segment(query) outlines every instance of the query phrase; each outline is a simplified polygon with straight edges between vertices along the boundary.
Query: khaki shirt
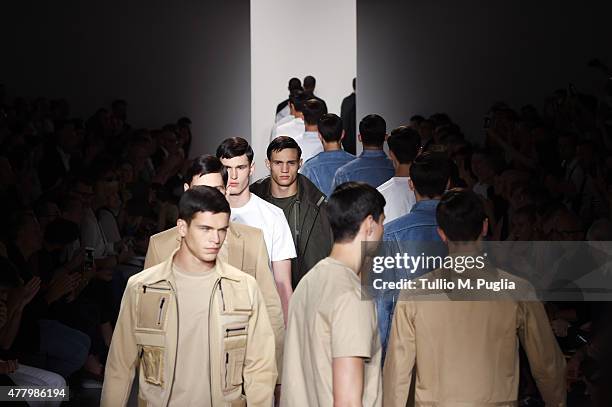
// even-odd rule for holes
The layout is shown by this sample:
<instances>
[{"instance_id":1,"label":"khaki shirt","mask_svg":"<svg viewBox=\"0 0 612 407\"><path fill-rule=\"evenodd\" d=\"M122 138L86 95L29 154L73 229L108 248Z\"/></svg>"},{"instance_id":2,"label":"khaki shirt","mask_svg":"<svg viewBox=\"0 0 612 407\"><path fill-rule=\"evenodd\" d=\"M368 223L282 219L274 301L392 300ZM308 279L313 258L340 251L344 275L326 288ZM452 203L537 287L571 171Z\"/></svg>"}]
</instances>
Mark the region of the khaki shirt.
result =
<instances>
[{"instance_id":1,"label":"khaki shirt","mask_svg":"<svg viewBox=\"0 0 612 407\"><path fill-rule=\"evenodd\" d=\"M279 381L282 364L282 358L284 335L284 321L280 299L269 263L267 251L262 231L256 228L245 225L230 222L230 226L224 243L218 255L219 260L226 262L255 278L264 298L269 317L275 336L277 367L279 374ZM175 227L151 236L145 260L144 268L147 269L168 259L180 245L180 238L177 227Z\"/></svg>"},{"instance_id":2,"label":"khaki shirt","mask_svg":"<svg viewBox=\"0 0 612 407\"><path fill-rule=\"evenodd\" d=\"M384 407L405 407L408 398L413 369L416 365L416 383L415 398L416 406L494 406L499 407L516 406L517 402L519 379L519 339L527 354L532 373L542 396L547 406L564 406L566 402L565 375L565 362L554 336L543 305L536 301L523 302L510 299L494 301L458 301L442 300L437 301L412 299L400 300L396 305L383 372ZM506 272L496 270L501 277L520 281Z\"/></svg>"},{"instance_id":3,"label":"khaki shirt","mask_svg":"<svg viewBox=\"0 0 612 407\"><path fill-rule=\"evenodd\" d=\"M364 377L363 406L380 406L382 401L381 386L381 350L377 327L375 307L372 301L361 300L361 288L359 278L350 268L328 256L315 265L298 284L290 302L284 360L283 385L281 396L281 406L300 407L333 406L333 382L332 359L340 357L364 357Z\"/></svg>"}]
</instances>

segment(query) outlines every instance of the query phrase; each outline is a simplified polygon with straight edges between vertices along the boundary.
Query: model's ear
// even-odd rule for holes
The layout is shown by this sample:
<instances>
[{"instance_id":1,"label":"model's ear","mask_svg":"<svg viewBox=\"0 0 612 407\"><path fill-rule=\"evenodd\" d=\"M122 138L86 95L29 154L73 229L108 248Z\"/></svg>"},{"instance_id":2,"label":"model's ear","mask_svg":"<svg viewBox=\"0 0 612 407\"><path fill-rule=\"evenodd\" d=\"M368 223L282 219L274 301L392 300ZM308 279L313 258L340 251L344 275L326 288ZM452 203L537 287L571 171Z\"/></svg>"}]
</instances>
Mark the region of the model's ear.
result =
<instances>
[{"instance_id":1,"label":"model's ear","mask_svg":"<svg viewBox=\"0 0 612 407\"><path fill-rule=\"evenodd\" d=\"M254 172L255 164L253 161L250 165L249 176L252 176Z\"/></svg>"},{"instance_id":2,"label":"model's ear","mask_svg":"<svg viewBox=\"0 0 612 407\"><path fill-rule=\"evenodd\" d=\"M271 170L271 166L270 162L266 157L265 162L266 168L269 170Z\"/></svg>"},{"instance_id":3,"label":"model's ear","mask_svg":"<svg viewBox=\"0 0 612 407\"><path fill-rule=\"evenodd\" d=\"M187 191L189 188L189 184L185 183L184 184L184 191Z\"/></svg>"},{"instance_id":4,"label":"model's ear","mask_svg":"<svg viewBox=\"0 0 612 407\"><path fill-rule=\"evenodd\" d=\"M408 183L410 190L414 192L415 190L414 184L412 180L412 179L409 178Z\"/></svg>"},{"instance_id":5,"label":"model's ear","mask_svg":"<svg viewBox=\"0 0 612 407\"><path fill-rule=\"evenodd\" d=\"M439 227L437 227L437 232L441 239L444 243L448 243L448 238L443 230Z\"/></svg>"},{"instance_id":6,"label":"model's ear","mask_svg":"<svg viewBox=\"0 0 612 407\"><path fill-rule=\"evenodd\" d=\"M483 221L482 229L481 233L481 237L486 237L488 232L489 226L489 219L487 218L486 217Z\"/></svg>"},{"instance_id":7,"label":"model's ear","mask_svg":"<svg viewBox=\"0 0 612 407\"><path fill-rule=\"evenodd\" d=\"M303 159L301 159L299 160L298 169L300 169L302 167L303 163Z\"/></svg>"},{"instance_id":8,"label":"model's ear","mask_svg":"<svg viewBox=\"0 0 612 407\"><path fill-rule=\"evenodd\" d=\"M177 222L177 226L180 237L183 238L187 235L188 225L186 221L182 219L178 219Z\"/></svg>"}]
</instances>

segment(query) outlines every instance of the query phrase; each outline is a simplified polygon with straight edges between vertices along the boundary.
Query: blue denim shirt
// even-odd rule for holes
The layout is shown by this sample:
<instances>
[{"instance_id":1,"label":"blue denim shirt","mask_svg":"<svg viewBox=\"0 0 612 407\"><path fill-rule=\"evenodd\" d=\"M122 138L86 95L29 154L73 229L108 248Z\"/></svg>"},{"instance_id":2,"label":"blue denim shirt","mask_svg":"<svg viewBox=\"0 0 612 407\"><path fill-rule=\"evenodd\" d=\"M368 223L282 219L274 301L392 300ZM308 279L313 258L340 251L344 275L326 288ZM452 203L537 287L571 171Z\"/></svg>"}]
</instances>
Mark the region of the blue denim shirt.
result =
<instances>
[{"instance_id":1,"label":"blue denim shirt","mask_svg":"<svg viewBox=\"0 0 612 407\"><path fill-rule=\"evenodd\" d=\"M356 158L355 156L343 150L334 150L321 152L306 161L299 172L311 180L320 191L329 197L333 191L332 186L332 181L336 170Z\"/></svg>"},{"instance_id":2,"label":"blue denim shirt","mask_svg":"<svg viewBox=\"0 0 612 407\"><path fill-rule=\"evenodd\" d=\"M383 240L387 242L387 250L395 252L407 253L418 256L421 252L418 246L419 241L441 241L437 231L436 208L440 200L423 200L415 203L409 213L386 224ZM383 358L386 353L386 349L397 296L397 291L378 292L376 298L379 329L383 351ZM390 270L383 278L387 281L397 281L401 278L413 279L422 275L429 270L419 270L415 273L409 273L404 270ZM410 242L410 246L406 248L406 242ZM401 275L397 273L406 273Z\"/></svg>"},{"instance_id":3,"label":"blue denim shirt","mask_svg":"<svg viewBox=\"0 0 612 407\"><path fill-rule=\"evenodd\" d=\"M364 150L357 158L338 169L335 174L332 184L332 190L338 185L350 181L360 181L365 182L376 188L392 177L395 173L392 162L383 150Z\"/></svg>"}]
</instances>

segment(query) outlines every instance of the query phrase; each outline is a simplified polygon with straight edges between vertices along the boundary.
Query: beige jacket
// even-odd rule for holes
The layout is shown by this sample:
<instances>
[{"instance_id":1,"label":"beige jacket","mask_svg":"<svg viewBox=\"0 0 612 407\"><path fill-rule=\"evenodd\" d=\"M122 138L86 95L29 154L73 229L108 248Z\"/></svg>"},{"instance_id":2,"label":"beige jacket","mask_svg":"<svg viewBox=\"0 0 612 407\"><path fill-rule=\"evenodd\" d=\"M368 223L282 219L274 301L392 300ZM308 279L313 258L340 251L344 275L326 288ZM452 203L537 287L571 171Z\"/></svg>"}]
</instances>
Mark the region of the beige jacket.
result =
<instances>
[{"instance_id":1,"label":"beige jacket","mask_svg":"<svg viewBox=\"0 0 612 407\"><path fill-rule=\"evenodd\" d=\"M174 371L181 366L175 366L179 325L171 254L165 262L135 275L129 279L123 298L107 361L100 406L111 407L125 406L129 398L135 367L139 363L139 399L147 406L167 406L173 386ZM210 300L209 325L209 339L210 353L211 403L213 407L271 406L277 375L273 334L262 295L255 281L252 277L221 261L217 261L217 270L221 276L215 282Z\"/></svg>"},{"instance_id":2,"label":"beige jacket","mask_svg":"<svg viewBox=\"0 0 612 407\"><path fill-rule=\"evenodd\" d=\"M226 239L227 250L222 250L219 254L219 259L247 273L255 278L263 295L274 334L276 347L277 369L279 373L279 383L282 373L283 347L285 330L281 303L273 276L269 266L268 256L262 230L253 227L231 222ZM153 235L150 239L145 260L145 270L164 261L180 246L180 238L177 227Z\"/></svg>"},{"instance_id":3,"label":"beige jacket","mask_svg":"<svg viewBox=\"0 0 612 407\"><path fill-rule=\"evenodd\" d=\"M534 379L547 406L565 406L566 400L565 375L565 361L552 332L550 324L542 304L536 301L524 302L512 300L481 301L421 300L412 298L398 301L395 310L383 372L383 406L388 407L405 407L408 399L413 367L416 367L415 406L440 407L508 407L517 405L519 377L519 340L527 354ZM498 270L501 278L513 278L508 274Z\"/></svg>"}]
</instances>

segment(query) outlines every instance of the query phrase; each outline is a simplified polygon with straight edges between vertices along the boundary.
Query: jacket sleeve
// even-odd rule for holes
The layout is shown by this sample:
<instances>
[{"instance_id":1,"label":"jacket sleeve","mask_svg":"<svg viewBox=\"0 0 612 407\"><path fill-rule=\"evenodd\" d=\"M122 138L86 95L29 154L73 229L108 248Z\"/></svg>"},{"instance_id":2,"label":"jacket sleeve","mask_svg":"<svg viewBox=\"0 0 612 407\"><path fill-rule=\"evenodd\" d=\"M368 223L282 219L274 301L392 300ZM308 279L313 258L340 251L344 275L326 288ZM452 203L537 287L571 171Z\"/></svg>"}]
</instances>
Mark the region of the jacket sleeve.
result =
<instances>
[{"instance_id":1,"label":"jacket sleeve","mask_svg":"<svg viewBox=\"0 0 612 407\"><path fill-rule=\"evenodd\" d=\"M144 263L144 269L147 269L156 265L162 262L158 254L157 250L155 246L155 240L153 235L149 240L147 251Z\"/></svg>"},{"instance_id":2,"label":"jacket sleeve","mask_svg":"<svg viewBox=\"0 0 612 407\"><path fill-rule=\"evenodd\" d=\"M275 346L272 329L268 316L263 297L258 287L254 283L254 289L253 312L249 320L248 337L243 373L244 389L247 401L248 407L268 407L272 406L275 386L277 378L277 372L275 354Z\"/></svg>"},{"instance_id":3,"label":"jacket sleeve","mask_svg":"<svg viewBox=\"0 0 612 407\"><path fill-rule=\"evenodd\" d=\"M258 285L263 297L271 326L274 333L275 345L276 362L278 374L278 384L282 376L283 349L285 329L281 303L272 272L269 266L269 259L264 239L262 234L260 241L261 243L258 251L255 276Z\"/></svg>"},{"instance_id":4,"label":"jacket sleeve","mask_svg":"<svg viewBox=\"0 0 612 407\"><path fill-rule=\"evenodd\" d=\"M526 352L532 374L546 406L562 407L566 405L565 361L555 338L543 305L539 301L519 302L518 331L519 338Z\"/></svg>"},{"instance_id":5,"label":"jacket sleeve","mask_svg":"<svg viewBox=\"0 0 612 407\"><path fill-rule=\"evenodd\" d=\"M383 405L393 407L405 407L408 400L413 367L414 367L416 355L416 343L413 306L411 302L398 302L392 323L390 338L383 371Z\"/></svg>"},{"instance_id":6,"label":"jacket sleeve","mask_svg":"<svg viewBox=\"0 0 612 407\"><path fill-rule=\"evenodd\" d=\"M111 407L126 406L129 398L135 370L138 360L137 343L133 333L133 329L136 318L136 311L132 300L133 292L128 281L128 286L124 292L116 325L114 330L110 348L106 364L104 382L100 401L102 407Z\"/></svg>"}]
</instances>

